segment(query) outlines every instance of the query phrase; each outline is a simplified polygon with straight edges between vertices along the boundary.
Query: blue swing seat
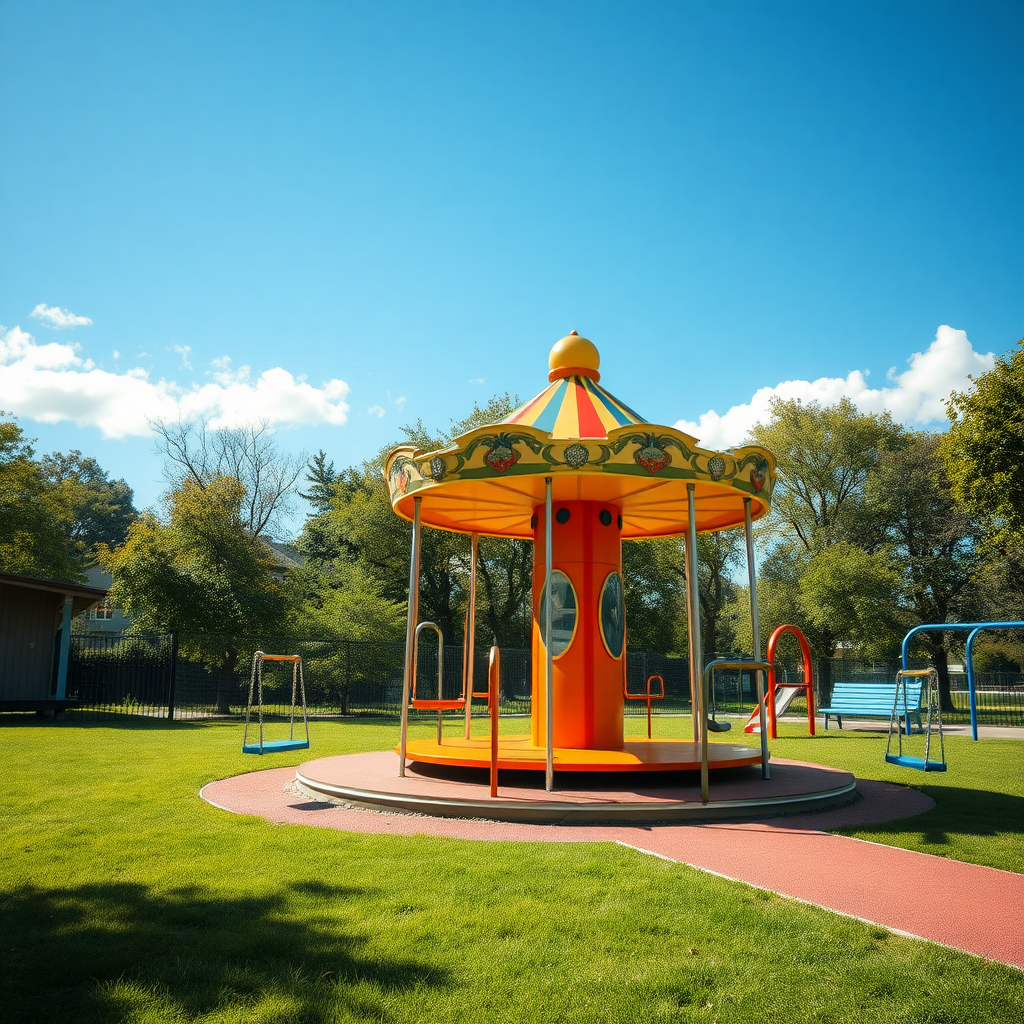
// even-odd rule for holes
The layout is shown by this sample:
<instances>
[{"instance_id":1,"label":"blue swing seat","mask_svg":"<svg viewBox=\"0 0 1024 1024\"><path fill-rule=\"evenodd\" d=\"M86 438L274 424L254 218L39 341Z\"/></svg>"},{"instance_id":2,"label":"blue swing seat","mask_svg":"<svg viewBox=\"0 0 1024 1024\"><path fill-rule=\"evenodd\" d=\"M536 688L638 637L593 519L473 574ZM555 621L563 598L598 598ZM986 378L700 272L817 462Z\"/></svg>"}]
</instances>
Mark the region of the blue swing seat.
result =
<instances>
[{"instance_id":1,"label":"blue swing seat","mask_svg":"<svg viewBox=\"0 0 1024 1024\"><path fill-rule=\"evenodd\" d=\"M277 740L264 742L263 744L253 743L243 745L242 753L259 755L267 753L307 749L311 746L308 740Z\"/></svg>"},{"instance_id":2,"label":"blue swing seat","mask_svg":"<svg viewBox=\"0 0 1024 1024\"><path fill-rule=\"evenodd\" d=\"M885 754L885 762L905 767L920 770L927 772L945 772L947 769L946 763L941 761L927 761L922 758L903 755L897 755Z\"/></svg>"}]
</instances>

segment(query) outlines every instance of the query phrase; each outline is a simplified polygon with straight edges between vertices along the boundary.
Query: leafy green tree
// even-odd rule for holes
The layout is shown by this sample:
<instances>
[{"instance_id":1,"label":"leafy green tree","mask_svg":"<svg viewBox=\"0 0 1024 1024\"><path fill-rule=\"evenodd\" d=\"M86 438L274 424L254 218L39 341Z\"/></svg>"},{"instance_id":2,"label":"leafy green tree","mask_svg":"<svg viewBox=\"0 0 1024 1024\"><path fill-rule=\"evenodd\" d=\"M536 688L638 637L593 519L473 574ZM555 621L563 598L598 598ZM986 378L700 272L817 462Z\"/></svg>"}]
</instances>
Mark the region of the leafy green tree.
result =
<instances>
[{"instance_id":1,"label":"leafy green tree","mask_svg":"<svg viewBox=\"0 0 1024 1024\"><path fill-rule=\"evenodd\" d=\"M1001 546L1024 543L1024 371L1024 340L998 360L992 370L973 379L973 389L951 395L946 408L952 424L941 446L954 494L970 515L989 527L992 542Z\"/></svg>"},{"instance_id":2,"label":"leafy green tree","mask_svg":"<svg viewBox=\"0 0 1024 1024\"><path fill-rule=\"evenodd\" d=\"M862 546L867 550L888 550L902 577L901 603L908 613L908 625L970 620L983 613L983 596L975 582L984 562L980 547L983 532L973 518L955 501L939 451L942 435L927 433L910 434L906 449L883 452L879 464L866 483ZM948 671L949 634L921 633L919 642L938 671L943 710L952 711Z\"/></svg>"},{"instance_id":3,"label":"leafy green tree","mask_svg":"<svg viewBox=\"0 0 1024 1024\"><path fill-rule=\"evenodd\" d=\"M67 526L72 553L86 563L94 561L97 545L101 543L114 548L124 543L130 525L138 515L133 504L133 491L123 479L111 480L94 458L84 456L76 449L66 454L54 453L43 458L41 468L50 486L59 493L61 503L68 509L70 516Z\"/></svg>"},{"instance_id":4,"label":"leafy green tree","mask_svg":"<svg viewBox=\"0 0 1024 1024\"><path fill-rule=\"evenodd\" d=\"M248 530L244 509L246 489L233 477L218 477L201 484L187 479L167 497L168 516L165 522L148 512L130 526L125 544L117 550L101 545L99 551L100 565L113 576L110 596L132 619L134 632L180 632L180 650L219 673L218 711L230 711L233 678L246 638L258 642L260 635L280 634L285 610L284 595L273 574L274 564L268 548Z\"/></svg>"},{"instance_id":5,"label":"leafy green tree","mask_svg":"<svg viewBox=\"0 0 1024 1024\"><path fill-rule=\"evenodd\" d=\"M798 583L799 605L809 642L826 657L834 657L841 643L848 643L868 657L889 657L898 646L899 639L906 630L906 620L901 618L898 608L901 582L898 570L884 551L869 553L843 540L810 557Z\"/></svg>"},{"instance_id":6,"label":"leafy green tree","mask_svg":"<svg viewBox=\"0 0 1024 1024\"><path fill-rule=\"evenodd\" d=\"M82 582L84 578L79 562L73 555L69 537L74 519L66 494L54 488L47 479L42 467L34 458L34 448L18 425L10 421L0 421L0 571L70 582Z\"/></svg>"},{"instance_id":7,"label":"leafy green tree","mask_svg":"<svg viewBox=\"0 0 1024 1024\"><path fill-rule=\"evenodd\" d=\"M860 414L847 398L834 405L825 407L818 403L776 399L771 406L771 420L756 425L751 433L755 442L769 449L777 459L778 481L772 496L772 513L768 524L779 533L789 535L810 552L849 538L855 528L867 477L877 465L882 451L904 447L905 431L886 413L879 415Z\"/></svg>"},{"instance_id":8,"label":"leafy green tree","mask_svg":"<svg viewBox=\"0 0 1024 1024\"><path fill-rule=\"evenodd\" d=\"M736 600L737 586L732 580L731 574L742 562L744 536L741 530L734 529L697 535L697 556L702 645L707 656L732 650L736 642L736 633L729 607Z\"/></svg>"},{"instance_id":9,"label":"leafy green tree","mask_svg":"<svg viewBox=\"0 0 1024 1024\"><path fill-rule=\"evenodd\" d=\"M682 541L676 537L622 542L623 579L628 646L662 654L686 651L685 573Z\"/></svg>"}]
</instances>

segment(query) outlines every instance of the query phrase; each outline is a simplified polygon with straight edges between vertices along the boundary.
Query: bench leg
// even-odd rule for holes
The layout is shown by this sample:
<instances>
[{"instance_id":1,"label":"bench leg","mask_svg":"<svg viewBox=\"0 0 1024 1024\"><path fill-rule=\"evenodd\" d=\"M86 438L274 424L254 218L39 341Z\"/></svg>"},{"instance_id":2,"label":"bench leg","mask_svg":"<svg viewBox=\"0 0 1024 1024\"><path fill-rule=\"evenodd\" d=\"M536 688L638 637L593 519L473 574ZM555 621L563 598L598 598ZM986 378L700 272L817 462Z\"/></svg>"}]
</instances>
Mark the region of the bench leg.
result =
<instances>
[{"instance_id":1,"label":"bench leg","mask_svg":"<svg viewBox=\"0 0 1024 1024\"><path fill-rule=\"evenodd\" d=\"M842 716L837 714L836 718L840 731L842 728Z\"/></svg>"}]
</instances>

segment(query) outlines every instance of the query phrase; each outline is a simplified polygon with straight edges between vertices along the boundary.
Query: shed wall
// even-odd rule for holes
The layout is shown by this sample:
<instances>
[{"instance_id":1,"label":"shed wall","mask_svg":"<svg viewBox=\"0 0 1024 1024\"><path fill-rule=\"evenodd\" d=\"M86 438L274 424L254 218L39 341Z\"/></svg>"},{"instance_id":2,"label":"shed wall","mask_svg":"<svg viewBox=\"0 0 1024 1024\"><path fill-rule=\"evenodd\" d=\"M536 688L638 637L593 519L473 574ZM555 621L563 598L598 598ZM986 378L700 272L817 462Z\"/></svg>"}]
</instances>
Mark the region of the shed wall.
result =
<instances>
[{"instance_id":1,"label":"shed wall","mask_svg":"<svg viewBox=\"0 0 1024 1024\"><path fill-rule=\"evenodd\" d=\"M0 584L0 700L46 700L52 696L56 633L59 628L63 598L56 594Z\"/></svg>"}]
</instances>

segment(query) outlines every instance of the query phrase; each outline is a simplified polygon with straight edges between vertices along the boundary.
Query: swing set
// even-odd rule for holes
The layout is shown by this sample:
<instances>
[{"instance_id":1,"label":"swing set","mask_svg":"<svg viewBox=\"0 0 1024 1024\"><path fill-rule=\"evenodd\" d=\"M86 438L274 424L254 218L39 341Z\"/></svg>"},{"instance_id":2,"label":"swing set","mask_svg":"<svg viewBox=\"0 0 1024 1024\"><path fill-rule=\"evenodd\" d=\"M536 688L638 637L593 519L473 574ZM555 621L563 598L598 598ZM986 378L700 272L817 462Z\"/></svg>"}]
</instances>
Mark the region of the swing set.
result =
<instances>
[{"instance_id":1,"label":"swing set","mask_svg":"<svg viewBox=\"0 0 1024 1024\"><path fill-rule=\"evenodd\" d=\"M308 720L301 655L274 655L256 651L254 655L248 693L242 753L261 755L265 753L306 749L310 747ZM280 662L292 665L292 683L288 738L269 740L265 739L264 716L264 693L263 666L265 662ZM255 698L258 719L258 742L248 743L248 731ZM295 738L295 719L298 699L301 699L302 720L305 731L305 739Z\"/></svg>"}]
</instances>

